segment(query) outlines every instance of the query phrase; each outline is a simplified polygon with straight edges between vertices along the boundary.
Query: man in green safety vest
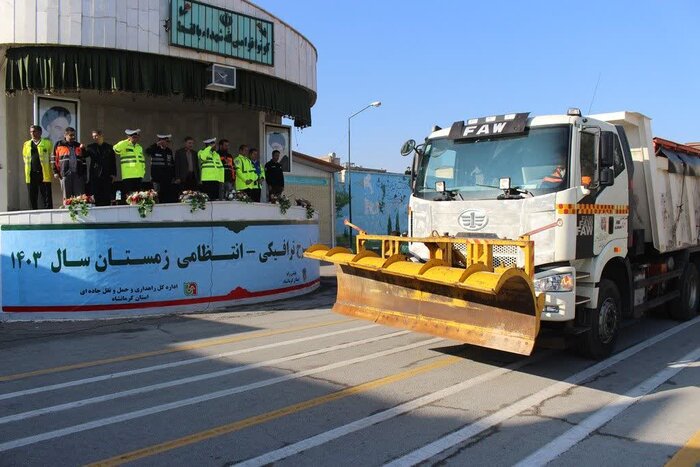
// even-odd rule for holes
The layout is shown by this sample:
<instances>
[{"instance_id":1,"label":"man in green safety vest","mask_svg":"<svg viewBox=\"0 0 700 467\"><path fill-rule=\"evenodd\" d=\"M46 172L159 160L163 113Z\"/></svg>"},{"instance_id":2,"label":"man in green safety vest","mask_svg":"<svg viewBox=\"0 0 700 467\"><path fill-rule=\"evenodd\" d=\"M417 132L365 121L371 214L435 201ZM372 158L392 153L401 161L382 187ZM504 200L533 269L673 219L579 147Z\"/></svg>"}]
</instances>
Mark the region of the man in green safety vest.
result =
<instances>
[{"instance_id":1,"label":"man in green safety vest","mask_svg":"<svg viewBox=\"0 0 700 467\"><path fill-rule=\"evenodd\" d=\"M115 144L113 148L116 154L119 158L119 164L121 169L122 189L125 195L140 190L145 172L145 160L142 147L138 143L140 136L140 129L133 130L127 129L125 132L127 138Z\"/></svg>"},{"instance_id":2,"label":"man in green safety vest","mask_svg":"<svg viewBox=\"0 0 700 467\"><path fill-rule=\"evenodd\" d=\"M200 171L201 182L204 192L208 195L210 200L218 200L221 187L224 181L224 168L219 154L215 151L216 137L204 140L205 147L198 152L198 156Z\"/></svg>"},{"instance_id":3,"label":"man in green safety vest","mask_svg":"<svg viewBox=\"0 0 700 467\"><path fill-rule=\"evenodd\" d=\"M34 210L38 209L38 196L40 191L44 209L52 209L53 205L51 188L52 172L50 164L50 159L53 148L51 140L42 137L42 127L39 125L31 125L29 129L30 139L24 143L22 151L24 166L25 179L28 189L31 208Z\"/></svg>"},{"instance_id":4,"label":"man in green safety vest","mask_svg":"<svg viewBox=\"0 0 700 467\"><path fill-rule=\"evenodd\" d=\"M257 186L257 174L253 162L248 155L248 147L242 144L239 148L239 155L234 159L235 177L235 183L236 191L246 193L252 201L254 198L254 190Z\"/></svg>"}]
</instances>

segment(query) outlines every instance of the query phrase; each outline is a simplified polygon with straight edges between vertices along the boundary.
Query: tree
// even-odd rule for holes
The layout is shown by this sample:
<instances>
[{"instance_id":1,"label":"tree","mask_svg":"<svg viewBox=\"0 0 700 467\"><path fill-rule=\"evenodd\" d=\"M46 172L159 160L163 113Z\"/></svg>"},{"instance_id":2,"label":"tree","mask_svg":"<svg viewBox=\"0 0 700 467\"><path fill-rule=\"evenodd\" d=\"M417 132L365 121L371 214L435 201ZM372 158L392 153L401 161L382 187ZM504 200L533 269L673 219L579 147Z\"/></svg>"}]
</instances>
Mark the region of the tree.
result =
<instances>
[{"instance_id":1,"label":"tree","mask_svg":"<svg viewBox=\"0 0 700 467\"><path fill-rule=\"evenodd\" d=\"M348 191L335 191L335 197L336 217L342 217L342 211L345 206L349 204L350 198Z\"/></svg>"}]
</instances>

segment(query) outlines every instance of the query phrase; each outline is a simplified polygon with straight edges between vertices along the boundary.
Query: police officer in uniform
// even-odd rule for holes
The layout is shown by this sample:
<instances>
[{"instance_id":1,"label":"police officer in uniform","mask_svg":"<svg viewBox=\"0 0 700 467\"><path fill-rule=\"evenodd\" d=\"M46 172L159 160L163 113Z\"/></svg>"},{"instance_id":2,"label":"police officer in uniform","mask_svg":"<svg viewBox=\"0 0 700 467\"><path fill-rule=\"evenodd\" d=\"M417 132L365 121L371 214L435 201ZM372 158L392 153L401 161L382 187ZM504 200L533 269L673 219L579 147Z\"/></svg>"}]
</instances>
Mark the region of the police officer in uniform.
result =
<instances>
[{"instance_id":1,"label":"police officer in uniform","mask_svg":"<svg viewBox=\"0 0 700 467\"><path fill-rule=\"evenodd\" d=\"M142 181L145 174L145 160L142 147L138 142L140 135L140 129L132 130L128 128L125 132L127 138L114 145L114 150L119 159L119 164L121 169L122 189L125 195L140 190Z\"/></svg>"},{"instance_id":2,"label":"police officer in uniform","mask_svg":"<svg viewBox=\"0 0 700 467\"><path fill-rule=\"evenodd\" d=\"M169 146L170 142L171 134L157 134L157 142L146 148L146 153L150 156L151 164L151 177L153 184L153 189L158 192L160 202L168 203L175 202L175 198L176 194L173 185L175 177L175 164L172 150Z\"/></svg>"},{"instance_id":3,"label":"police officer in uniform","mask_svg":"<svg viewBox=\"0 0 700 467\"><path fill-rule=\"evenodd\" d=\"M201 182L204 192L208 195L210 200L218 200L221 187L224 181L224 168L219 155L214 148L216 144L216 137L202 141L206 146L198 152L198 157L200 169Z\"/></svg>"},{"instance_id":4,"label":"police officer in uniform","mask_svg":"<svg viewBox=\"0 0 700 467\"><path fill-rule=\"evenodd\" d=\"M42 137L42 128L38 125L33 125L29 127L30 139L25 142L22 149L22 153L24 164L25 180L27 184L31 208L35 210L38 209L38 196L41 192L42 201L44 210L53 208L51 187L52 173L50 161L53 147L51 140Z\"/></svg>"},{"instance_id":5,"label":"police officer in uniform","mask_svg":"<svg viewBox=\"0 0 700 467\"><path fill-rule=\"evenodd\" d=\"M253 201L254 195L253 191L257 186L257 176L254 165L248 154L248 149L246 145L241 145L239 148L239 155L234 159L235 177L235 183L236 191L246 193Z\"/></svg>"}]
</instances>

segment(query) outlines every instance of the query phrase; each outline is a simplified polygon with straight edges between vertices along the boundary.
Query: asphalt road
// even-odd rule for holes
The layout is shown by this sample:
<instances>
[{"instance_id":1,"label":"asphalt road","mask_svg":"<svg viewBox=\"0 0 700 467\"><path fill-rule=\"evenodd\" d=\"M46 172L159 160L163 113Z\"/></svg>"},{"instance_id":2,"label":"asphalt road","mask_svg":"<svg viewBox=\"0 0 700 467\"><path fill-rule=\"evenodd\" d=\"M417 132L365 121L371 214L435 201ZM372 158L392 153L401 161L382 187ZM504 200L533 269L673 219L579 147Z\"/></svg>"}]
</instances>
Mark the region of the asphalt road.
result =
<instances>
[{"instance_id":1,"label":"asphalt road","mask_svg":"<svg viewBox=\"0 0 700 467\"><path fill-rule=\"evenodd\" d=\"M343 317L330 312L335 294L333 278L326 277L320 290L308 297L213 314L98 322L48 323L0 323L0 465L132 464L137 465L350 465L557 465L564 466L649 465L695 465L700 459L700 318L684 323L649 317L626 326L614 356L597 364L566 351L540 348L529 358L464 345Z\"/></svg>"}]
</instances>

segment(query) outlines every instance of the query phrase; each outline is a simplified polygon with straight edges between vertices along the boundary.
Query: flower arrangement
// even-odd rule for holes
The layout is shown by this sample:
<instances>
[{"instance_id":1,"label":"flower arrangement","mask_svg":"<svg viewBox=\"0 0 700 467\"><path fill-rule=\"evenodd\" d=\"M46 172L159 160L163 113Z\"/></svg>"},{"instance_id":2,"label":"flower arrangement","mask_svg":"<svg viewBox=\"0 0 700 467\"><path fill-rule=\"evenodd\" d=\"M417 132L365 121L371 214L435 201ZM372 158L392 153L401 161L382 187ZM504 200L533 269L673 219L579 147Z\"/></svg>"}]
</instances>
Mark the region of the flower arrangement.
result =
<instances>
[{"instance_id":1,"label":"flower arrangement","mask_svg":"<svg viewBox=\"0 0 700 467\"><path fill-rule=\"evenodd\" d=\"M190 204L190 212L193 213L197 210L206 210L206 203L210 200L207 194L196 191L189 190L184 192L180 195L179 199L181 203Z\"/></svg>"},{"instance_id":2,"label":"flower arrangement","mask_svg":"<svg viewBox=\"0 0 700 467\"><path fill-rule=\"evenodd\" d=\"M89 195L82 194L82 195L75 196L65 199L63 203L64 207L68 209L71 219L75 222L79 215L84 217L88 215L89 206L94 206L95 201L93 196Z\"/></svg>"},{"instance_id":3,"label":"flower arrangement","mask_svg":"<svg viewBox=\"0 0 700 467\"><path fill-rule=\"evenodd\" d=\"M244 192L240 191L236 192L233 192L229 194L229 200L242 202L247 203L251 203L252 201L250 197Z\"/></svg>"},{"instance_id":4,"label":"flower arrangement","mask_svg":"<svg viewBox=\"0 0 700 467\"><path fill-rule=\"evenodd\" d=\"M295 200L298 207L299 206L305 207L306 211L306 218L310 220L313 216L315 212L315 210L312 205L308 200L301 198L299 198Z\"/></svg>"},{"instance_id":5,"label":"flower arrangement","mask_svg":"<svg viewBox=\"0 0 700 467\"><path fill-rule=\"evenodd\" d=\"M131 193L127 196L126 201L129 205L137 205L139 214L143 219L152 212L153 208L157 201L158 196L156 190L149 190L147 191L140 191Z\"/></svg>"},{"instance_id":6,"label":"flower arrangement","mask_svg":"<svg viewBox=\"0 0 700 467\"><path fill-rule=\"evenodd\" d=\"M277 195L273 193L270 197L270 202L275 203L279 205L280 212L283 216L287 212L291 205L291 201L286 195L282 194Z\"/></svg>"}]
</instances>

